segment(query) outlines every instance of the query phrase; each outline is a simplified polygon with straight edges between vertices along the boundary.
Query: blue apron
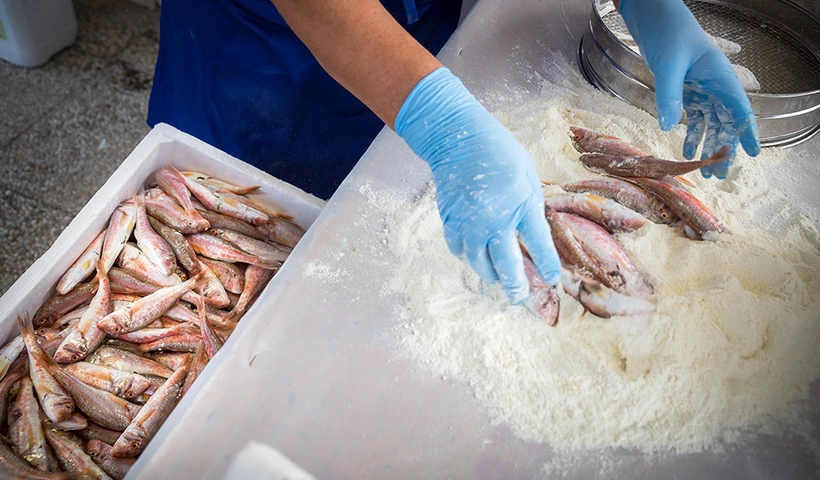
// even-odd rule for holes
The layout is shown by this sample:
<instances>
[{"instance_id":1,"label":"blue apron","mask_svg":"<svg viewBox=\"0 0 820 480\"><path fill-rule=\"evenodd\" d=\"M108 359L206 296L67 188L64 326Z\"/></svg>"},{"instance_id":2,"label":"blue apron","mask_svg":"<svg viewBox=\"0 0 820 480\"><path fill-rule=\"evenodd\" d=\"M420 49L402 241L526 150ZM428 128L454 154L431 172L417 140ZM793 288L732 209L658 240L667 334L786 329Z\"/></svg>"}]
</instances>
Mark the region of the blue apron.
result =
<instances>
[{"instance_id":1,"label":"blue apron","mask_svg":"<svg viewBox=\"0 0 820 480\"><path fill-rule=\"evenodd\" d=\"M270 0L164 0L162 4L159 53L149 105L148 124L168 123L234 156L320 197L329 198L383 126L379 119L324 71L306 47L289 28ZM437 53L455 29L460 14L461 0L384 0L383 4L395 19L418 41L433 53Z\"/></svg>"}]
</instances>

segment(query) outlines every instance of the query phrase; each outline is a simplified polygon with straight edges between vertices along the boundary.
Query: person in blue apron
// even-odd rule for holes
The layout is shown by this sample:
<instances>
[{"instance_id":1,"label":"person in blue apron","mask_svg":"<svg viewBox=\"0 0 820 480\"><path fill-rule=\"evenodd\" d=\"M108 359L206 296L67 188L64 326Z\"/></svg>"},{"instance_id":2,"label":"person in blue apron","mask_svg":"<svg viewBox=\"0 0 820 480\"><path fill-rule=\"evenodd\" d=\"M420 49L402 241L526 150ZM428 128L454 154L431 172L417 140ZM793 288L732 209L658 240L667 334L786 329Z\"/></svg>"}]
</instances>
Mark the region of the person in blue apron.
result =
<instances>
[{"instance_id":1,"label":"person in blue apron","mask_svg":"<svg viewBox=\"0 0 820 480\"><path fill-rule=\"evenodd\" d=\"M165 0L162 5L159 50L148 114L149 125L166 122L319 197L329 198L385 124L394 129L432 170L446 241L452 253L468 262L484 280L501 282L512 303L519 303L529 295L519 241L525 246L543 280L555 285L560 279L561 266L545 218L541 185L528 152L434 56L457 27L462 0L272 0ZM689 125L682 153L691 160L701 142L704 159L726 144L734 151L739 143L750 156L758 154L760 147L752 108L727 58L703 31L682 0L614 0L655 78L659 125L666 131L678 124L685 110ZM726 178L731 160L702 168L704 177Z\"/></svg>"}]
</instances>

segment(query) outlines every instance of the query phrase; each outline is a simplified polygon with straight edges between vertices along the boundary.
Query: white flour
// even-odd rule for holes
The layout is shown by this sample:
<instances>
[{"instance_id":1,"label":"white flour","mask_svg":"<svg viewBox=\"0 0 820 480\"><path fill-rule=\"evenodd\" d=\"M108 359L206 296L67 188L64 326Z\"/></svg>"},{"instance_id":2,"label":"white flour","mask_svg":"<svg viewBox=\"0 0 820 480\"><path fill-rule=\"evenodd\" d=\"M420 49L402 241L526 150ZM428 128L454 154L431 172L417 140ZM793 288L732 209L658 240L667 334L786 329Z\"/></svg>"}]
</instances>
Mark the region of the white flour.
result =
<instances>
[{"instance_id":1,"label":"white flour","mask_svg":"<svg viewBox=\"0 0 820 480\"><path fill-rule=\"evenodd\" d=\"M507 307L500 287L487 284L447 251L432 191L392 216L387 240L401 261L391 287L405 296L408 302L406 348L435 374L467 381L498 422L506 423L523 439L544 443L566 453L613 447L636 448L644 452L696 452L734 441L740 429L759 431L787 418L790 402L808 397L808 384L820 375L820 246L816 220L798 212L791 199L771 187L768 177L787 156L783 151L767 149L755 159L741 155L727 181L705 180L696 173L687 176L698 185L693 192L735 232L714 242L694 242L676 236L671 228L649 223L638 231L617 238L655 285L659 301L657 314L648 317L602 320L582 313L579 304L563 294L559 326L551 329L520 307ZM662 134L655 119L600 92L572 85L570 89L547 83L539 100L499 116L532 154L542 180L560 182L596 177L580 164L570 142L568 126L577 125L620 137L641 149L665 158L679 158L685 126Z\"/></svg>"}]
</instances>

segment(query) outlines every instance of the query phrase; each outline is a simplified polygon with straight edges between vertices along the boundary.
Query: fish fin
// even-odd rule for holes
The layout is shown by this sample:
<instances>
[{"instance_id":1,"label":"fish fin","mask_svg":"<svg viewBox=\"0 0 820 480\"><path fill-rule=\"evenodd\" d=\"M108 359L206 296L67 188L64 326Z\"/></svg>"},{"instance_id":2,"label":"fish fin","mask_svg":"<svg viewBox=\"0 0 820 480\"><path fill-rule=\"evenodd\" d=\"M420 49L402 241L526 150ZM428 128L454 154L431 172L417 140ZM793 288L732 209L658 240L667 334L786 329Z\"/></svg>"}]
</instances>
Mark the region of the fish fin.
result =
<instances>
[{"instance_id":1,"label":"fish fin","mask_svg":"<svg viewBox=\"0 0 820 480\"><path fill-rule=\"evenodd\" d=\"M684 185L695 188L696 186L693 182L689 180L682 176L677 176L673 178Z\"/></svg>"}]
</instances>

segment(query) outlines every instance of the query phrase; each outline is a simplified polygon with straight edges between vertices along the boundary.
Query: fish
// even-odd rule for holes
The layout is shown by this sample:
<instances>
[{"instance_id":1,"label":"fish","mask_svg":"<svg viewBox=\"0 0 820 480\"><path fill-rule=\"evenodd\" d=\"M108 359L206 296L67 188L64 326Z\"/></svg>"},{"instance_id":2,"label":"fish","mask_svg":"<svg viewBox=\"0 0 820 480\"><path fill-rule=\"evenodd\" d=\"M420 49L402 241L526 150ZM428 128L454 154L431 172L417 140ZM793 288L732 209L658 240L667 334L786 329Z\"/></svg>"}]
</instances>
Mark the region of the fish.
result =
<instances>
[{"instance_id":1,"label":"fish","mask_svg":"<svg viewBox=\"0 0 820 480\"><path fill-rule=\"evenodd\" d=\"M132 458L122 458L113 456L112 447L107 443L94 439L89 439L86 445L85 451L94 461L98 465L114 480L122 480L126 475L136 460Z\"/></svg>"},{"instance_id":2,"label":"fish","mask_svg":"<svg viewBox=\"0 0 820 480\"><path fill-rule=\"evenodd\" d=\"M573 274L566 270L562 271L562 284L564 291L584 306L585 310L601 318L609 318L613 316L631 316L649 314L656 310L655 304L647 298L624 295L602 285L598 282L577 272Z\"/></svg>"},{"instance_id":3,"label":"fish","mask_svg":"<svg viewBox=\"0 0 820 480\"><path fill-rule=\"evenodd\" d=\"M192 359L190 371L183 384L180 394L180 398L184 397L195 381L204 369L208 362L209 358L205 345L205 342L201 340L197 346Z\"/></svg>"},{"instance_id":4,"label":"fish","mask_svg":"<svg viewBox=\"0 0 820 480\"><path fill-rule=\"evenodd\" d=\"M23 376L19 393L10 413L12 419L9 423L13 425L9 433L17 453L30 464L42 471L48 471L48 462L45 447L46 443L39 415L39 409L30 378Z\"/></svg>"},{"instance_id":5,"label":"fish","mask_svg":"<svg viewBox=\"0 0 820 480\"><path fill-rule=\"evenodd\" d=\"M227 229L220 229L212 228L207 233L232 244L251 255L255 256L272 265L281 264L287 259L292 249L284 246L278 246L254 239L243 234Z\"/></svg>"},{"instance_id":6,"label":"fish","mask_svg":"<svg viewBox=\"0 0 820 480\"><path fill-rule=\"evenodd\" d=\"M152 328L145 328L132 332L116 336L115 338L131 343L140 344L149 343L163 338L180 334L189 333L200 330L197 326L191 323L178 323L172 327Z\"/></svg>"},{"instance_id":7,"label":"fish","mask_svg":"<svg viewBox=\"0 0 820 480\"><path fill-rule=\"evenodd\" d=\"M263 213L270 218L280 217L286 219L290 219L294 218L290 215L285 214L264 206L254 201L250 198L248 196L236 194L229 191L221 190L214 193L218 193L222 199L231 200L244 204L250 208Z\"/></svg>"},{"instance_id":8,"label":"fish","mask_svg":"<svg viewBox=\"0 0 820 480\"><path fill-rule=\"evenodd\" d=\"M210 228L220 228L233 230L259 240L263 240L267 237L255 226L242 220L226 215L208 210L203 206L199 205L197 209L200 214L210 222Z\"/></svg>"},{"instance_id":9,"label":"fish","mask_svg":"<svg viewBox=\"0 0 820 480\"><path fill-rule=\"evenodd\" d=\"M560 193L545 196L545 204L558 212L575 214L597 223L611 232L630 232L645 226L646 218L634 211L612 200L595 195L580 193Z\"/></svg>"},{"instance_id":10,"label":"fish","mask_svg":"<svg viewBox=\"0 0 820 480\"><path fill-rule=\"evenodd\" d=\"M168 168L160 168L154 174L154 178L160 188L177 201L182 207L189 218L193 220L196 224L197 231L204 231L210 227L209 222L198 213L191 202L191 194L185 182L180 179L173 171Z\"/></svg>"},{"instance_id":11,"label":"fish","mask_svg":"<svg viewBox=\"0 0 820 480\"><path fill-rule=\"evenodd\" d=\"M583 218L570 214L559 214L560 218L569 228L573 235L589 255L607 272L616 272L619 277L623 279L623 284L612 285L616 291L630 295L647 296L654 294L654 288L633 262L628 255L613 237L598 225ZM610 273L610 277L617 274Z\"/></svg>"},{"instance_id":12,"label":"fish","mask_svg":"<svg viewBox=\"0 0 820 480\"><path fill-rule=\"evenodd\" d=\"M112 452L115 457L134 457L143 451L175 406L180 396L181 388L190 369L191 362L190 355L185 364L176 371L151 397L145 404L137 415L127 427L113 446Z\"/></svg>"},{"instance_id":13,"label":"fish","mask_svg":"<svg viewBox=\"0 0 820 480\"><path fill-rule=\"evenodd\" d=\"M61 466L67 471L79 473L90 479L97 480L110 480L110 478L83 450L80 445L72 441L62 432L54 430L46 430L45 435L56 454Z\"/></svg>"},{"instance_id":14,"label":"fish","mask_svg":"<svg viewBox=\"0 0 820 480\"><path fill-rule=\"evenodd\" d=\"M197 305L199 310L201 339L205 342L206 351L210 360L214 357L214 356L224 344L224 340L216 332L210 324L205 313L205 307L204 300L201 296Z\"/></svg>"},{"instance_id":15,"label":"fish","mask_svg":"<svg viewBox=\"0 0 820 480\"><path fill-rule=\"evenodd\" d=\"M252 265L248 265L245 271L244 281L245 287L236 305L225 320L232 322L237 321L248 309L276 272L272 270Z\"/></svg>"},{"instance_id":16,"label":"fish","mask_svg":"<svg viewBox=\"0 0 820 480\"><path fill-rule=\"evenodd\" d=\"M572 270L589 276L608 287L615 288L620 287L626 282L618 271L608 272L589 254L575 237L569 227L564 221L560 214L547 205L546 214L555 247L559 255L562 265Z\"/></svg>"},{"instance_id":17,"label":"fish","mask_svg":"<svg viewBox=\"0 0 820 480\"><path fill-rule=\"evenodd\" d=\"M85 477L77 474L62 472L44 472L37 469L28 464L16 455L4 440L0 439L0 476L5 479L10 480L79 480Z\"/></svg>"},{"instance_id":18,"label":"fish","mask_svg":"<svg viewBox=\"0 0 820 480\"><path fill-rule=\"evenodd\" d=\"M84 362L78 362L62 367L66 372L78 380L94 388L128 399L133 399L147 390L152 383L140 374L120 370L110 367Z\"/></svg>"},{"instance_id":19,"label":"fish","mask_svg":"<svg viewBox=\"0 0 820 480\"><path fill-rule=\"evenodd\" d=\"M76 378L54 363L48 370L71 395L77 406L89 419L107 428L121 430L125 428L139 411L139 407L111 393L94 388Z\"/></svg>"},{"instance_id":20,"label":"fish","mask_svg":"<svg viewBox=\"0 0 820 480\"><path fill-rule=\"evenodd\" d=\"M206 265L216 276L227 293L241 294L244 286L244 275L241 269L235 264L212 259L202 256L197 256L197 259ZM230 297L227 302L230 304Z\"/></svg>"},{"instance_id":21,"label":"fish","mask_svg":"<svg viewBox=\"0 0 820 480\"><path fill-rule=\"evenodd\" d=\"M646 156L647 154L624 141L616 137L602 134L576 126L570 126L573 145L579 153L597 153L626 156Z\"/></svg>"},{"instance_id":22,"label":"fish","mask_svg":"<svg viewBox=\"0 0 820 480\"><path fill-rule=\"evenodd\" d=\"M67 420L74 411L74 402L72 398L54 377L49 367L55 362L44 352L36 341L31 322L28 317L17 317L17 322L26 345L29 363L29 373L39 400L40 404L51 422L59 422Z\"/></svg>"},{"instance_id":23,"label":"fish","mask_svg":"<svg viewBox=\"0 0 820 480\"><path fill-rule=\"evenodd\" d=\"M691 228L693 239L703 239L706 234L713 232L731 234L730 230L701 202L695 196L683 189L658 180L645 178L633 178L629 181L637 185L656 197L667 205L680 219L686 225Z\"/></svg>"},{"instance_id":24,"label":"fish","mask_svg":"<svg viewBox=\"0 0 820 480\"><path fill-rule=\"evenodd\" d=\"M544 320L549 326L556 326L560 311L560 301L554 286L547 284L539 275L536 267L528 255L524 255L524 270L530 286L530 296L525 300L527 307L540 318Z\"/></svg>"},{"instance_id":25,"label":"fish","mask_svg":"<svg viewBox=\"0 0 820 480\"><path fill-rule=\"evenodd\" d=\"M190 216L182 207L177 204L175 200L160 189L151 189L146 192L145 208L148 214L158 219L170 227L184 234L190 234L202 231L202 222L197 218Z\"/></svg>"},{"instance_id":26,"label":"fish","mask_svg":"<svg viewBox=\"0 0 820 480\"><path fill-rule=\"evenodd\" d=\"M213 211L237 218L245 221L254 225L259 225L268 221L269 217L268 215L244 203L240 202L233 198L227 198L224 194L211 192L207 187L183 175L170 164L169 167L179 178L183 180L190 191L205 207Z\"/></svg>"},{"instance_id":27,"label":"fish","mask_svg":"<svg viewBox=\"0 0 820 480\"><path fill-rule=\"evenodd\" d=\"M165 378L169 378L174 371L159 363L131 352L126 351L104 345L98 348L92 355L89 360L90 363L107 366L118 370L145 375L153 375Z\"/></svg>"},{"instance_id":28,"label":"fish","mask_svg":"<svg viewBox=\"0 0 820 480\"><path fill-rule=\"evenodd\" d=\"M187 237L191 245L196 252L201 255L212 259L224 261L231 263L238 262L246 263L269 269L274 269L280 266L282 262L270 262L245 252L233 244L213 235L206 233L198 233Z\"/></svg>"},{"instance_id":29,"label":"fish","mask_svg":"<svg viewBox=\"0 0 820 480\"><path fill-rule=\"evenodd\" d=\"M215 192L224 191L240 195L250 193L258 190L260 186L241 187L210 176L200 172L188 171L180 171L184 176L200 183Z\"/></svg>"},{"instance_id":30,"label":"fish","mask_svg":"<svg viewBox=\"0 0 820 480\"><path fill-rule=\"evenodd\" d=\"M0 349L0 379L4 378L13 362L20 356L25 345L22 336L17 336Z\"/></svg>"},{"instance_id":31,"label":"fish","mask_svg":"<svg viewBox=\"0 0 820 480\"><path fill-rule=\"evenodd\" d=\"M202 278L201 273L178 285L163 288L134 302L127 307L122 308L111 313L98 321L99 328L108 334L115 335L131 332L145 327L160 317L179 300L182 295L198 286Z\"/></svg>"},{"instance_id":32,"label":"fish","mask_svg":"<svg viewBox=\"0 0 820 480\"><path fill-rule=\"evenodd\" d=\"M90 304L86 303L74 309L62 316L51 322L50 327L53 328L58 329L73 322L76 323L82 316L89 306Z\"/></svg>"},{"instance_id":33,"label":"fish","mask_svg":"<svg viewBox=\"0 0 820 480\"><path fill-rule=\"evenodd\" d=\"M92 422L88 422L88 427L82 430L77 431L77 434L81 437L87 440L98 440L112 446L120 436L121 432L109 429L106 428Z\"/></svg>"},{"instance_id":34,"label":"fish","mask_svg":"<svg viewBox=\"0 0 820 480\"><path fill-rule=\"evenodd\" d=\"M588 193L613 200L643 216L647 219L658 224L670 224L676 222L677 218L666 205L639 187L619 179L613 178L600 178L602 179L586 180L560 185L562 189L571 193Z\"/></svg>"},{"instance_id":35,"label":"fish","mask_svg":"<svg viewBox=\"0 0 820 480\"><path fill-rule=\"evenodd\" d=\"M219 308L226 307L230 304L230 300L225 289L216 274L204 263L200 263L200 270L202 277L202 281L199 290L200 294L205 298L206 303Z\"/></svg>"},{"instance_id":36,"label":"fish","mask_svg":"<svg viewBox=\"0 0 820 480\"><path fill-rule=\"evenodd\" d=\"M148 219L148 215L145 209L145 202L144 191L137 194L131 194L136 206L136 223L134 233L138 246L148 257L159 270L166 276L172 274L176 266L176 257L172 249L158 233L154 231Z\"/></svg>"},{"instance_id":37,"label":"fish","mask_svg":"<svg viewBox=\"0 0 820 480\"><path fill-rule=\"evenodd\" d=\"M262 233L267 240L292 248L294 248L300 239L305 235L306 231L290 220L280 217L273 217L266 223L256 227L260 233Z\"/></svg>"},{"instance_id":38,"label":"fish","mask_svg":"<svg viewBox=\"0 0 820 480\"><path fill-rule=\"evenodd\" d=\"M180 264L188 271L193 274L198 273L199 266L197 262L195 253L183 235L173 228L169 227L159 220L149 215L148 220L152 228L165 240L172 250Z\"/></svg>"},{"instance_id":39,"label":"fish","mask_svg":"<svg viewBox=\"0 0 820 480\"><path fill-rule=\"evenodd\" d=\"M202 336L198 333L191 333L172 335L152 342L139 345L141 352L145 353L152 352L194 352L197 344Z\"/></svg>"},{"instance_id":40,"label":"fish","mask_svg":"<svg viewBox=\"0 0 820 480\"><path fill-rule=\"evenodd\" d=\"M146 282L165 287L179 284L183 281L177 274L173 273L166 275L160 271L148 257L139 248L136 244L131 243L127 243L123 248L118 260L118 264L126 271L132 275Z\"/></svg>"},{"instance_id":41,"label":"fish","mask_svg":"<svg viewBox=\"0 0 820 480\"><path fill-rule=\"evenodd\" d=\"M107 272L113 265L125 244L133 231L136 224L136 212L134 206L122 204L116 208L111 217L106 231L100 259L106 271Z\"/></svg>"},{"instance_id":42,"label":"fish","mask_svg":"<svg viewBox=\"0 0 820 480\"><path fill-rule=\"evenodd\" d=\"M79 284L67 294L63 295L57 295L45 301L35 314L32 321L34 328L38 328L42 326L50 326L52 322L81 305L87 302L93 297L97 287L95 280L87 283Z\"/></svg>"},{"instance_id":43,"label":"fish","mask_svg":"<svg viewBox=\"0 0 820 480\"><path fill-rule=\"evenodd\" d=\"M623 156L595 153L585 153L580 156L580 160L589 170L599 173L621 177L633 177L656 178L682 175L712 164L729 160L731 147L724 146L712 156L706 159L697 161L674 161L662 159L651 156Z\"/></svg>"},{"instance_id":44,"label":"fish","mask_svg":"<svg viewBox=\"0 0 820 480\"><path fill-rule=\"evenodd\" d=\"M100 258L106 231L100 232L86 249L64 274L58 282L56 289L57 293L61 295L65 295L86 278L95 270L95 264Z\"/></svg>"},{"instance_id":45,"label":"fish","mask_svg":"<svg viewBox=\"0 0 820 480\"><path fill-rule=\"evenodd\" d=\"M26 362L20 362L16 367L11 369L7 376L0 382L0 430L7 420L9 403L10 401L10 394L13 386L19 382L24 377L28 374L28 366Z\"/></svg>"},{"instance_id":46,"label":"fish","mask_svg":"<svg viewBox=\"0 0 820 480\"><path fill-rule=\"evenodd\" d=\"M44 428L66 431L78 431L87 428L89 424L88 420L79 412L75 411L67 420L57 423L49 422L48 421Z\"/></svg>"},{"instance_id":47,"label":"fish","mask_svg":"<svg viewBox=\"0 0 820 480\"><path fill-rule=\"evenodd\" d=\"M83 314L80 320L75 324L73 329L58 347L53 357L57 362L64 363L77 362L98 346L105 337L105 333L97 327L97 321L111 312L111 295L108 277L99 259L96 263L98 289L88 308Z\"/></svg>"}]
</instances>

